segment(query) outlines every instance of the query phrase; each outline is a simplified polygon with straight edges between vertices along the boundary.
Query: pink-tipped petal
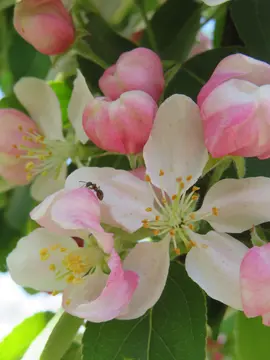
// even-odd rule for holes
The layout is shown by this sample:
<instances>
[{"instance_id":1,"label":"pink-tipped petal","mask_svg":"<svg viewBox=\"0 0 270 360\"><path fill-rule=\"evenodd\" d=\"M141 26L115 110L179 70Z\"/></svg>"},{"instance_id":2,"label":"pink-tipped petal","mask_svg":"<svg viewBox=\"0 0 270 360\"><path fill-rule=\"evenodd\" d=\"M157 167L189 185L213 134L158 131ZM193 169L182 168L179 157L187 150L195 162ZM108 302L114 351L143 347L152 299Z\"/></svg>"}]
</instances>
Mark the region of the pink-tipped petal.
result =
<instances>
[{"instance_id":1,"label":"pink-tipped petal","mask_svg":"<svg viewBox=\"0 0 270 360\"><path fill-rule=\"evenodd\" d=\"M129 303L138 284L138 275L132 271L124 271L122 267L121 260L118 254L114 250L108 263L111 271L108 277L97 269L95 273L87 276L87 278L83 284L71 285L64 291L63 306L68 313L85 319L92 322L99 322L108 321L118 316L122 309Z\"/></svg>"},{"instance_id":2,"label":"pink-tipped petal","mask_svg":"<svg viewBox=\"0 0 270 360\"><path fill-rule=\"evenodd\" d=\"M152 50L144 48L138 48L131 51L123 53L119 58L115 65L112 66L104 72L103 76L99 79L99 86L105 95L113 100L117 99L122 94L127 91L134 90L140 90L148 93L157 102L162 93L164 88L164 80L162 64L160 58Z\"/></svg>"},{"instance_id":3,"label":"pink-tipped petal","mask_svg":"<svg viewBox=\"0 0 270 360\"><path fill-rule=\"evenodd\" d=\"M241 266L241 291L244 310L247 317L265 316L263 320L266 325L270 326L270 319L269 315L270 311L270 244L267 244L261 247L254 247L248 251L243 260Z\"/></svg>"}]
</instances>

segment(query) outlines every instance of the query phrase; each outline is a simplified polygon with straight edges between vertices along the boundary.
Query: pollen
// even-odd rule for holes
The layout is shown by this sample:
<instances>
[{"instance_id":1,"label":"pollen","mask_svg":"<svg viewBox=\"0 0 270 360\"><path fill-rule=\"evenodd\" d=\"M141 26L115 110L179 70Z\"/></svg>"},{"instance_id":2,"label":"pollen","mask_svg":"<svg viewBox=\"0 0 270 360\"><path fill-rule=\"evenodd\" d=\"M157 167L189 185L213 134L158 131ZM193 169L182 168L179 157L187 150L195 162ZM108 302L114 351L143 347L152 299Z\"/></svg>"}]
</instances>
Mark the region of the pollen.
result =
<instances>
[{"instance_id":1,"label":"pollen","mask_svg":"<svg viewBox=\"0 0 270 360\"><path fill-rule=\"evenodd\" d=\"M41 249L39 253L40 253L40 259L43 261L47 260L50 256L49 252L47 248L42 248L44 249Z\"/></svg>"},{"instance_id":2,"label":"pollen","mask_svg":"<svg viewBox=\"0 0 270 360\"><path fill-rule=\"evenodd\" d=\"M209 248L208 247L208 245L204 244L203 243L201 247L205 249Z\"/></svg>"},{"instance_id":3,"label":"pollen","mask_svg":"<svg viewBox=\"0 0 270 360\"><path fill-rule=\"evenodd\" d=\"M192 179L192 175L190 175L186 177L187 182L188 181L191 181Z\"/></svg>"},{"instance_id":4,"label":"pollen","mask_svg":"<svg viewBox=\"0 0 270 360\"><path fill-rule=\"evenodd\" d=\"M214 216L218 216L219 212L218 208L217 207L213 207L212 209L212 213Z\"/></svg>"},{"instance_id":5,"label":"pollen","mask_svg":"<svg viewBox=\"0 0 270 360\"><path fill-rule=\"evenodd\" d=\"M175 230L173 229L171 229L169 233L170 233L171 236L175 236Z\"/></svg>"},{"instance_id":6,"label":"pollen","mask_svg":"<svg viewBox=\"0 0 270 360\"><path fill-rule=\"evenodd\" d=\"M54 251L55 250L59 249L61 246L59 244L55 244L51 246L50 249Z\"/></svg>"},{"instance_id":7,"label":"pollen","mask_svg":"<svg viewBox=\"0 0 270 360\"><path fill-rule=\"evenodd\" d=\"M183 181L181 182L180 183L180 187L182 190L185 186L185 185Z\"/></svg>"},{"instance_id":8,"label":"pollen","mask_svg":"<svg viewBox=\"0 0 270 360\"><path fill-rule=\"evenodd\" d=\"M56 270L56 268L55 264L50 264L49 266L49 270L54 271Z\"/></svg>"},{"instance_id":9,"label":"pollen","mask_svg":"<svg viewBox=\"0 0 270 360\"><path fill-rule=\"evenodd\" d=\"M25 170L28 171L32 170L34 166L34 163L32 162L28 162L25 166Z\"/></svg>"},{"instance_id":10,"label":"pollen","mask_svg":"<svg viewBox=\"0 0 270 360\"><path fill-rule=\"evenodd\" d=\"M69 275L68 277L67 275L66 282L69 283L73 283L74 279L75 279L74 275Z\"/></svg>"},{"instance_id":11,"label":"pollen","mask_svg":"<svg viewBox=\"0 0 270 360\"><path fill-rule=\"evenodd\" d=\"M159 172L159 176L164 176L164 174L165 174L163 170L161 169Z\"/></svg>"},{"instance_id":12,"label":"pollen","mask_svg":"<svg viewBox=\"0 0 270 360\"><path fill-rule=\"evenodd\" d=\"M181 252L179 248L175 248L174 251L177 256L178 256L182 253Z\"/></svg>"},{"instance_id":13,"label":"pollen","mask_svg":"<svg viewBox=\"0 0 270 360\"><path fill-rule=\"evenodd\" d=\"M60 252L66 252L67 250L67 248L63 247L61 247L60 250Z\"/></svg>"},{"instance_id":14,"label":"pollen","mask_svg":"<svg viewBox=\"0 0 270 360\"><path fill-rule=\"evenodd\" d=\"M191 246L196 247L197 247L197 243L195 241L191 240L190 241Z\"/></svg>"},{"instance_id":15,"label":"pollen","mask_svg":"<svg viewBox=\"0 0 270 360\"><path fill-rule=\"evenodd\" d=\"M28 173L27 172L26 178L29 182L32 178L32 174Z\"/></svg>"},{"instance_id":16,"label":"pollen","mask_svg":"<svg viewBox=\"0 0 270 360\"><path fill-rule=\"evenodd\" d=\"M140 222L144 223L148 223L150 221L146 219L144 219Z\"/></svg>"},{"instance_id":17,"label":"pollen","mask_svg":"<svg viewBox=\"0 0 270 360\"><path fill-rule=\"evenodd\" d=\"M18 149L18 146L15 144L14 144L11 146L15 149Z\"/></svg>"},{"instance_id":18,"label":"pollen","mask_svg":"<svg viewBox=\"0 0 270 360\"><path fill-rule=\"evenodd\" d=\"M149 224L150 223L147 222L143 223L143 228L149 228Z\"/></svg>"},{"instance_id":19,"label":"pollen","mask_svg":"<svg viewBox=\"0 0 270 360\"><path fill-rule=\"evenodd\" d=\"M166 198L164 196L161 200L163 204L166 204L167 202Z\"/></svg>"},{"instance_id":20,"label":"pollen","mask_svg":"<svg viewBox=\"0 0 270 360\"><path fill-rule=\"evenodd\" d=\"M173 194L171 198L173 201L177 199L177 195L175 194L174 195Z\"/></svg>"},{"instance_id":21,"label":"pollen","mask_svg":"<svg viewBox=\"0 0 270 360\"><path fill-rule=\"evenodd\" d=\"M194 192L200 190L200 187L194 186L192 188L193 193Z\"/></svg>"},{"instance_id":22,"label":"pollen","mask_svg":"<svg viewBox=\"0 0 270 360\"><path fill-rule=\"evenodd\" d=\"M64 263L66 266L66 268L75 274L81 274L87 272L88 268L88 266L84 263L82 258L80 255L70 254L64 259Z\"/></svg>"},{"instance_id":23,"label":"pollen","mask_svg":"<svg viewBox=\"0 0 270 360\"><path fill-rule=\"evenodd\" d=\"M151 182L151 180L150 176L146 174L145 177L145 181L147 182Z\"/></svg>"},{"instance_id":24,"label":"pollen","mask_svg":"<svg viewBox=\"0 0 270 360\"><path fill-rule=\"evenodd\" d=\"M158 230L153 230L153 234L156 236L161 232Z\"/></svg>"},{"instance_id":25,"label":"pollen","mask_svg":"<svg viewBox=\"0 0 270 360\"><path fill-rule=\"evenodd\" d=\"M152 208L150 207L148 207L144 210L147 212L152 212Z\"/></svg>"},{"instance_id":26,"label":"pollen","mask_svg":"<svg viewBox=\"0 0 270 360\"><path fill-rule=\"evenodd\" d=\"M156 221L159 221L160 220L160 216L157 215L155 218Z\"/></svg>"}]
</instances>

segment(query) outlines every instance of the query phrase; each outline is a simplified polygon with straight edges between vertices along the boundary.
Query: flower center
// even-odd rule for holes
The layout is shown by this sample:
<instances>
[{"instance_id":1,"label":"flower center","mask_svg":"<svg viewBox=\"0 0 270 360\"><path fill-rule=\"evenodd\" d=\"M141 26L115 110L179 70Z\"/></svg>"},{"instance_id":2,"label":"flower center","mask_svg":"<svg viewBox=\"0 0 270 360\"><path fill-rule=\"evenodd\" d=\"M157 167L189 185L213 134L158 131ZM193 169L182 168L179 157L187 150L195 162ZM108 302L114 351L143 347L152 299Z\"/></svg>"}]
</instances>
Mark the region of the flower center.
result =
<instances>
[{"instance_id":1,"label":"flower center","mask_svg":"<svg viewBox=\"0 0 270 360\"><path fill-rule=\"evenodd\" d=\"M63 164L66 160L74 155L74 146L73 142L57 140L50 140L41 135L34 130L30 128L27 132L23 132L22 139L24 144L19 145L14 144L12 148L20 150L20 154L15 157L30 160L25 164L26 176L29 181L38 174L47 175L49 171L55 173L55 178L57 179L61 170ZM18 130L23 131L21 125ZM27 142L30 143L27 147Z\"/></svg>"},{"instance_id":2,"label":"flower center","mask_svg":"<svg viewBox=\"0 0 270 360\"><path fill-rule=\"evenodd\" d=\"M195 230L199 221L204 219L211 215L218 216L218 209L214 206L211 212L199 217L194 211L196 207L199 196L198 192L200 188L196 186L193 186L190 191L187 191L188 186L186 186L192 179L191 175L187 176L185 180L181 177L176 178L176 192L170 198L163 189L162 185L160 189L157 189L152 185L150 176L146 174L145 180L149 185L155 200L154 208L149 207L144 210L148 213L150 218L146 218L142 220L143 227L151 229L154 235L163 237L169 234L176 254L180 255L180 250L179 246L183 243L187 250L193 245L186 233L186 229ZM161 179L164 175L164 171L160 170L159 175Z\"/></svg>"}]
</instances>

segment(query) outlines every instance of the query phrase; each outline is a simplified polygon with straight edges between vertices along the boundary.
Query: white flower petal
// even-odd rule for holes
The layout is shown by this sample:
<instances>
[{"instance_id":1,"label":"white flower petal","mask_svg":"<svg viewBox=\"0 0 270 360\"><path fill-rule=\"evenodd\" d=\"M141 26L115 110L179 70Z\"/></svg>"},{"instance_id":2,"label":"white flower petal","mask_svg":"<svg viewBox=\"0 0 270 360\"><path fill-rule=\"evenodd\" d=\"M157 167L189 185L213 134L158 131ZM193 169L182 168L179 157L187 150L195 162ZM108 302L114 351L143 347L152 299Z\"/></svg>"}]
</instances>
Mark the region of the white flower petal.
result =
<instances>
[{"instance_id":1,"label":"white flower petal","mask_svg":"<svg viewBox=\"0 0 270 360\"><path fill-rule=\"evenodd\" d=\"M204 142L202 123L198 106L189 98L184 95L173 95L164 102L159 108L150 137L144 148L144 157L146 165L146 171L150 176L154 185L164 189L170 195L177 193L177 184L176 179L182 176L184 183L187 176L193 176L186 186L188 187L195 183L201 175L208 158L208 154ZM161 178L159 175L160 170L163 170L165 174Z\"/></svg>"},{"instance_id":2,"label":"white flower petal","mask_svg":"<svg viewBox=\"0 0 270 360\"><path fill-rule=\"evenodd\" d=\"M23 286L30 287L37 290L44 291L63 290L67 284L64 279L60 280L56 278L55 272L49 269L50 264L54 264L58 270L64 270L62 263L65 253L58 250L52 251L49 250L49 256L47 260L41 260L40 255L40 250L46 248L46 249L53 245L58 244L65 248L72 250L78 247L76 242L72 238L65 236L59 236L49 232L42 228L38 228L27 236L19 240L17 246L10 254L7 259L8 268L12 278L17 283Z\"/></svg>"},{"instance_id":3,"label":"white flower petal","mask_svg":"<svg viewBox=\"0 0 270 360\"><path fill-rule=\"evenodd\" d=\"M88 137L84 131L82 123L83 112L86 106L90 101L94 99L93 95L91 93L81 72L77 69L77 77L74 82L73 92L72 93L68 108L69 119L73 126L75 130L76 136L80 142L85 143L88 141Z\"/></svg>"},{"instance_id":4,"label":"white flower petal","mask_svg":"<svg viewBox=\"0 0 270 360\"><path fill-rule=\"evenodd\" d=\"M141 227L142 225L141 221L149 214L144 210L148 207L153 207L154 200L147 183L139 179L127 171L110 168L104 168L84 167L75 171L68 176L65 187L69 189L77 188L90 181L100 187L104 194L104 198L101 202L101 222L114 226L122 227L124 229L131 232L135 231Z\"/></svg>"},{"instance_id":5,"label":"white flower petal","mask_svg":"<svg viewBox=\"0 0 270 360\"><path fill-rule=\"evenodd\" d=\"M48 84L44 81L40 79L29 77L25 77L17 82L14 87L14 92L19 100L29 113L30 117L34 120L45 136L47 138L53 140L63 140L62 127L62 119L60 105L57 96Z\"/></svg>"},{"instance_id":6,"label":"white flower petal","mask_svg":"<svg viewBox=\"0 0 270 360\"><path fill-rule=\"evenodd\" d=\"M205 235L202 235L190 232L189 233L191 240L195 242L197 246L191 249L186 258L186 269L188 274L209 296L230 306L236 309L242 309L240 286L240 268L241 262L248 248L237 240L226 234L222 234L212 231Z\"/></svg>"},{"instance_id":7,"label":"white flower petal","mask_svg":"<svg viewBox=\"0 0 270 360\"><path fill-rule=\"evenodd\" d=\"M203 2L209 6L216 6L226 2L230 0L202 0Z\"/></svg>"},{"instance_id":8,"label":"white flower petal","mask_svg":"<svg viewBox=\"0 0 270 360\"><path fill-rule=\"evenodd\" d=\"M56 180L55 177L55 172L49 171L47 175L38 175L33 182L32 186L31 187L31 194L34 199L38 201L42 201L43 200L48 196L64 188L65 181L67 173L67 168L66 164L63 164L62 168Z\"/></svg>"},{"instance_id":9,"label":"white flower petal","mask_svg":"<svg viewBox=\"0 0 270 360\"><path fill-rule=\"evenodd\" d=\"M142 242L137 244L124 261L124 268L136 272L139 276L139 284L134 294L130 303L122 312L118 319L134 319L140 317L158 301L162 293L166 283L170 264L169 249L170 239L168 237L159 242Z\"/></svg>"},{"instance_id":10,"label":"white flower petal","mask_svg":"<svg viewBox=\"0 0 270 360\"><path fill-rule=\"evenodd\" d=\"M225 179L220 181L210 188L205 197L202 207L196 214L199 215L203 213L211 212L212 207L216 207L219 209L218 216L212 215L206 219L216 231L222 232L239 233L249 229L254 225L257 225L264 222L270 221L270 178L262 177L255 177L257 178L235 179Z\"/></svg>"}]
</instances>

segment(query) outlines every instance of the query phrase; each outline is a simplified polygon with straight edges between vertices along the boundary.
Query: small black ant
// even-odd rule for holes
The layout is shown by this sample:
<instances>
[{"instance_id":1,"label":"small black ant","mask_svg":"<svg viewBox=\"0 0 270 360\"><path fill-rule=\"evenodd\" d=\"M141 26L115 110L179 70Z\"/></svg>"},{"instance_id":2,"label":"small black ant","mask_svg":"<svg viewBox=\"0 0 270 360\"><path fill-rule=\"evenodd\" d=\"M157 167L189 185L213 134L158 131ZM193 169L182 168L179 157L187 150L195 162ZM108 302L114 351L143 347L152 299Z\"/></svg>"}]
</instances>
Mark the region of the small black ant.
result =
<instances>
[{"instance_id":1,"label":"small black ant","mask_svg":"<svg viewBox=\"0 0 270 360\"><path fill-rule=\"evenodd\" d=\"M89 190L94 190L99 200L102 201L104 197L104 193L103 192L100 188L100 187L96 185L96 184L89 181L90 182L80 181L80 183L84 183L86 188L91 189Z\"/></svg>"}]
</instances>

